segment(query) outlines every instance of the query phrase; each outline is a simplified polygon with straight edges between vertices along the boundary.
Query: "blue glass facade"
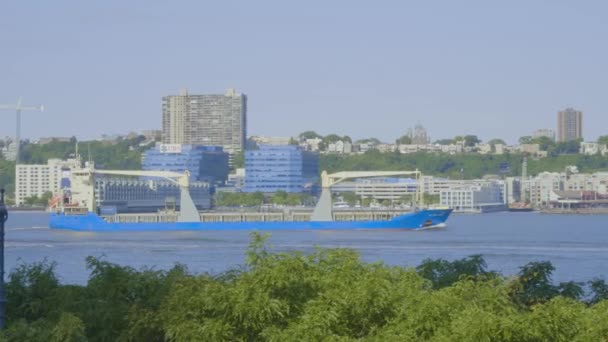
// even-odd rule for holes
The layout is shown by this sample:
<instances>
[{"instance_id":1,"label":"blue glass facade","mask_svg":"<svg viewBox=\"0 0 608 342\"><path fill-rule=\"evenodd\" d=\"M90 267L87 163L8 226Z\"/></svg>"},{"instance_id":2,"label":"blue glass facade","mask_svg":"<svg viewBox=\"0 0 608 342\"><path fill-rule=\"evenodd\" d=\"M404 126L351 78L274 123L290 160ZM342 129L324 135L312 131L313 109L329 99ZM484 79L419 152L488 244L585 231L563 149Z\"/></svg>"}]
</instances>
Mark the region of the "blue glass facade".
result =
<instances>
[{"instance_id":1,"label":"blue glass facade","mask_svg":"<svg viewBox=\"0 0 608 342\"><path fill-rule=\"evenodd\" d=\"M291 145L260 145L258 150L250 150L245 152L245 185L243 189L244 192L257 192L270 193L278 191L284 191L292 193L298 193L303 192L310 183L315 181L319 175L319 170L318 155L314 153L303 151L297 146Z\"/></svg>"},{"instance_id":2,"label":"blue glass facade","mask_svg":"<svg viewBox=\"0 0 608 342\"><path fill-rule=\"evenodd\" d=\"M143 170L184 172L186 170L190 171L192 181L203 181L219 183L225 183L228 173L228 154L223 151L222 147L212 146L190 145L159 144L149 150L145 151L143 155L142 166Z\"/></svg>"}]
</instances>

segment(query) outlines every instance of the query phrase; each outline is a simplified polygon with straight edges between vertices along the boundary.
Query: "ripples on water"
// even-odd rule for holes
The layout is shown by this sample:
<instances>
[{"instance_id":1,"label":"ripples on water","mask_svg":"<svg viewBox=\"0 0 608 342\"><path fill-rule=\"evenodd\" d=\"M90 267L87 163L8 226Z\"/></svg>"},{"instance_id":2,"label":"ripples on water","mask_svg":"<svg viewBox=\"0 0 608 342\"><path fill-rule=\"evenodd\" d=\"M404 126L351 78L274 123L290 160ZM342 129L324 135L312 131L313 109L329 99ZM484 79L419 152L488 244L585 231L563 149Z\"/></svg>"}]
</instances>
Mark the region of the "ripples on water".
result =
<instances>
[{"instance_id":1,"label":"ripples on water","mask_svg":"<svg viewBox=\"0 0 608 342\"><path fill-rule=\"evenodd\" d=\"M532 213L496 213L480 215L453 215L448 221L448 227L440 230L415 231L399 230L368 231L364 230L342 231L287 231L273 232L269 241L273 251L299 250L310 251L316 246L331 248L353 248L359 251L366 262L382 261L390 265L415 266L427 258L443 258L451 260L474 254L482 254L491 269L510 274L516 273L519 267L530 261L549 260L556 266L555 281L583 281L598 277L608 278L608 216L557 216ZM102 256L109 261L136 267L151 266L160 269L169 268L177 262L187 265L191 271L217 273L242 265L244 261L244 253L249 241L249 233L240 231L228 232L130 232L104 233L60 231L48 229L47 213L12 212L7 223L6 242L6 264L8 271L22 262L33 262L45 259L58 262L57 272L65 283L84 283L88 277L84 262L87 256Z\"/></svg>"}]
</instances>

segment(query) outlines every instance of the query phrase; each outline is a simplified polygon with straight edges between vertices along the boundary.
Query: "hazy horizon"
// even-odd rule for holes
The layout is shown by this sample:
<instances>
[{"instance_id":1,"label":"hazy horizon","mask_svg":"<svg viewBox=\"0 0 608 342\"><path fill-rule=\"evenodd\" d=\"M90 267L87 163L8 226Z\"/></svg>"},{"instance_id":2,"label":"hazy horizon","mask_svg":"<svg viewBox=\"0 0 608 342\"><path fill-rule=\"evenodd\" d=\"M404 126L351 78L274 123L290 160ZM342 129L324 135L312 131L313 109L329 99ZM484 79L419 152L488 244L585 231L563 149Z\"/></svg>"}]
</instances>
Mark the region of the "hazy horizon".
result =
<instances>
[{"instance_id":1,"label":"hazy horizon","mask_svg":"<svg viewBox=\"0 0 608 342\"><path fill-rule=\"evenodd\" d=\"M418 123L426 127L433 140L474 133L484 140L500 137L510 143L541 128L556 129L557 111L571 106L584 112L583 135L588 142L608 133L608 97L604 94L608 70L607 23L604 19L608 4L600 1L571 2L565 1L513 1L506 3L429 1L421 3L389 1L372 4L354 1L289 3L279 1L206 3L191 1L164 3L106 1L98 4L74 1L1 3L0 7L0 104L13 104L20 95L26 105L45 104L45 113L27 112L23 115L22 138L73 135L85 140L107 134L161 128L161 97L178 93L180 88L188 88L190 93L224 93L228 87L248 95L248 135L288 136L312 129L322 134L335 133L356 138L375 137L390 142ZM15 135L14 110L0 110L0 137Z\"/></svg>"}]
</instances>

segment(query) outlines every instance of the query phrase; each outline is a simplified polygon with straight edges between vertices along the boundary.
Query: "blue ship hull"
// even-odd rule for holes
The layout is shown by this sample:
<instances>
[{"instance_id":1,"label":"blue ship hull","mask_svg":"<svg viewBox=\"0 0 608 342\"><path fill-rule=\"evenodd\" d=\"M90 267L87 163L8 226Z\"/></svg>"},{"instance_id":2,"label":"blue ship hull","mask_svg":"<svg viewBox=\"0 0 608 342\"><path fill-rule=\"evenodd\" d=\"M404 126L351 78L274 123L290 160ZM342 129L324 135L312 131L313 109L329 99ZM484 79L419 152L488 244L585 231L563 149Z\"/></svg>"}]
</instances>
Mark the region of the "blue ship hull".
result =
<instances>
[{"instance_id":1,"label":"blue ship hull","mask_svg":"<svg viewBox=\"0 0 608 342\"><path fill-rule=\"evenodd\" d=\"M66 215L62 213L52 213L50 217L50 228L57 229L65 229L79 231L169 231L192 230L204 231L257 230L326 230L383 229L421 229L437 227L441 227L450 215L452 209L428 209L395 217L387 221L337 221L327 222L313 221L297 222L291 221L269 222L186 222L164 223L109 223L96 214L90 212L85 215Z\"/></svg>"}]
</instances>

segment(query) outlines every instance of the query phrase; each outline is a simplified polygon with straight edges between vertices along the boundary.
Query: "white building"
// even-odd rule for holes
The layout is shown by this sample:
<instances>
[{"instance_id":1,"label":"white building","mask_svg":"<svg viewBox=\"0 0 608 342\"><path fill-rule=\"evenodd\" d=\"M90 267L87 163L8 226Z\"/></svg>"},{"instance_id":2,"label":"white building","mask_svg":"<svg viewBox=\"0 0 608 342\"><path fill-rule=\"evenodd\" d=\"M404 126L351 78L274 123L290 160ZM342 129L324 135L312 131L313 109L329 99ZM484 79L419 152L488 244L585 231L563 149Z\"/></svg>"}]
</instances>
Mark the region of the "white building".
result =
<instances>
[{"instance_id":1,"label":"white building","mask_svg":"<svg viewBox=\"0 0 608 342\"><path fill-rule=\"evenodd\" d=\"M341 140L334 143L332 143L328 144L327 148L327 152L332 153L344 154L348 154L352 153L352 145L350 142L346 141L341 141Z\"/></svg>"},{"instance_id":2,"label":"white building","mask_svg":"<svg viewBox=\"0 0 608 342\"><path fill-rule=\"evenodd\" d=\"M320 143L321 144L323 140L320 138L313 138L311 139L307 139L300 143L300 148L301 146L304 150L311 151L319 151L320 147Z\"/></svg>"},{"instance_id":3,"label":"white building","mask_svg":"<svg viewBox=\"0 0 608 342\"><path fill-rule=\"evenodd\" d=\"M580 145L580 152L581 154L590 155L597 155L599 154L604 155L608 154L608 146L596 143L597 142L581 142Z\"/></svg>"},{"instance_id":4,"label":"white building","mask_svg":"<svg viewBox=\"0 0 608 342\"><path fill-rule=\"evenodd\" d=\"M440 205L452 208L458 212L488 212L505 210L506 208L503 197L504 193L503 186L497 183L490 183L482 185L470 185L454 186L440 192Z\"/></svg>"},{"instance_id":5,"label":"white building","mask_svg":"<svg viewBox=\"0 0 608 342\"><path fill-rule=\"evenodd\" d=\"M607 189L608 185L608 172L599 172L592 174L583 174L579 173L566 175L563 179L563 191L594 191L601 195L606 194Z\"/></svg>"},{"instance_id":6,"label":"white building","mask_svg":"<svg viewBox=\"0 0 608 342\"><path fill-rule=\"evenodd\" d=\"M254 142L258 145L286 145L290 144L292 138L288 137L282 137L260 136L252 136L247 139Z\"/></svg>"},{"instance_id":7,"label":"white building","mask_svg":"<svg viewBox=\"0 0 608 342\"><path fill-rule=\"evenodd\" d=\"M61 182L62 178L68 178L70 169L79 167L79 161L75 159L62 160L58 159L49 159L46 164L17 164L16 169L15 199L16 205L22 205L27 197L35 196L40 197L46 192L50 192L56 195L61 188Z\"/></svg>"},{"instance_id":8,"label":"white building","mask_svg":"<svg viewBox=\"0 0 608 342\"><path fill-rule=\"evenodd\" d=\"M9 161L14 161L16 160L17 148L17 144L14 142L10 142L7 146L3 147L0 151L5 159Z\"/></svg>"},{"instance_id":9,"label":"white building","mask_svg":"<svg viewBox=\"0 0 608 342\"><path fill-rule=\"evenodd\" d=\"M352 181L344 181L332 186L331 191L337 193L352 192L362 198L370 198L380 200L398 200L407 195L411 195L416 194L417 188L417 184L416 180L409 178L381 178L371 178L359 179Z\"/></svg>"},{"instance_id":10,"label":"white building","mask_svg":"<svg viewBox=\"0 0 608 342\"><path fill-rule=\"evenodd\" d=\"M543 172L528 181L527 187L527 191L529 191L529 198L531 203L537 206L547 202L551 201L554 196L554 191L563 191L563 181L565 178L565 174L553 172Z\"/></svg>"}]
</instances>

